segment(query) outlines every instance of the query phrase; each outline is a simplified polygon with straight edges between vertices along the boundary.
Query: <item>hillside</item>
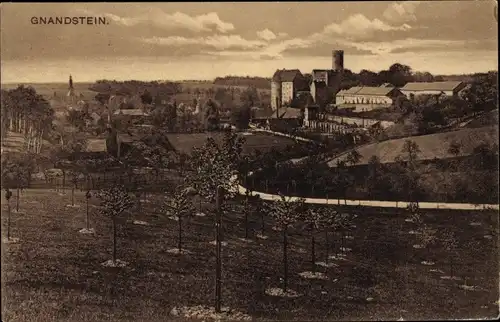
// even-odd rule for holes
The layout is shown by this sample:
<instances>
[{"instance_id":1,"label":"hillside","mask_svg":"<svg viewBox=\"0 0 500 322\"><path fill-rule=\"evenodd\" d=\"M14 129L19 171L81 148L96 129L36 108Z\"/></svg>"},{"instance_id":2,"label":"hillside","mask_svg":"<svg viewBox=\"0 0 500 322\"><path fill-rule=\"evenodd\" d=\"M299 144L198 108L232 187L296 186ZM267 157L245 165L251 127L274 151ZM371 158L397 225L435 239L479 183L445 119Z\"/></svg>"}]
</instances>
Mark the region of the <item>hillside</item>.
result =
<instances>
[{"instance_id":1,"label":"hillside","mask_svg":"<svg viewBox=\"0 0 500 322\"><path fill-rule=\"evenodd\" d=\"M475 147L482 143L486 143L491 145L498 144L498 125L478 128L467 128L456 131L420 136L410 137L392 140L371 144L358 148L358 152L362 155L359 164L367 164L370 157L374 155L379 157L381 163L388 163L393 162L396 157L400 155L405 141L411 140L417 143L421 152L419 154L419 159L424 160L430 160L436 158L441 159L453 157L448 152L449 147L452 142L458 142L461 146L461 152L460 156L465 156L470 155ZM340 157L332 159L327 163L331 167L335 167L337 160L345 160L346 154Z\"/></svg>"}]
</instances>

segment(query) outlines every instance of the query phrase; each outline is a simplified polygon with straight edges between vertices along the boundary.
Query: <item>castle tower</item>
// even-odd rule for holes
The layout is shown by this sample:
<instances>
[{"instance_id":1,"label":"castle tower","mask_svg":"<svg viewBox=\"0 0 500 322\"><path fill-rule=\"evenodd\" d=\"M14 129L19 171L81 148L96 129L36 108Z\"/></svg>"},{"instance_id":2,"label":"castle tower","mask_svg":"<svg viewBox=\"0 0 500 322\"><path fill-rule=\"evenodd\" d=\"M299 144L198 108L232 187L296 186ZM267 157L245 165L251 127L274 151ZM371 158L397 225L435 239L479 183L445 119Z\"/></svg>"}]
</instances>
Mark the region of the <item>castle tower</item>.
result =
<instances>
[{"instance_id":1,"label":"castle tower","mask_svg":"<svg viewBox=\"0 0 500 322\"><path fill-rule=\"evenodd\" d=\"M332 53L332 69L336 71L343 71L344 67L344 51L342 50L333 50Z\"/></svg>"}]
</instances>

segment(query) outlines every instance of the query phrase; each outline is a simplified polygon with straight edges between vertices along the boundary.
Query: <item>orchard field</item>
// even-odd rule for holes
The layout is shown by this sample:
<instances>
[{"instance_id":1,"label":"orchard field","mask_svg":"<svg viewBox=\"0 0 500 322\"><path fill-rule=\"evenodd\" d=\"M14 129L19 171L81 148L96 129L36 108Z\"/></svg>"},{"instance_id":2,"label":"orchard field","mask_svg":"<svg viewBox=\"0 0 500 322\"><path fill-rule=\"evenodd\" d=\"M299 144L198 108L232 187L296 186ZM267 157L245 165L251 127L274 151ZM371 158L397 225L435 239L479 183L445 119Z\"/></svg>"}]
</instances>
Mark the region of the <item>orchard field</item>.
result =
<instances>
[{"instance_id":1,"label":"orchard field","mask_svg":"<svg viewBox=\"0 0 500 322\"><path fill-rule=\"evenodd\" d=\"M262 233L260 215L250 215L250 240L244 240L243 217L239 206L232 201L231 210L223 215L223 239L228 245L223 247L222 294L223 305L245 313L257 320L365 320L489 318L498 316L498 213L493 211L421 211L422 220L439 232L426 248L413 248L419 243L415 225L408 220L409 214L403 211L348 208L331 208L356 214L343 238L343 250L339 232L331 232L329 238L330 269L317 265L317 271L325 273L329 280L304 279L298 273L311 270L310 237L300 224L294 225L289 236L289 288L301 294L296 298L283 298L266 295L265 288L280 287L280 279L283 275L281 234L272 230L273 221L265 216L264 234L268 239L256 238L257 233ZM68 207L70 196L46 189L27 189L21 194L20 213L12 213L11 235L19 239L18 243L2 244L2 302L5 321L108 321L129 320L149 321L184 320L171 314L173 307L204 305L213 306L215 247L209 242L214 240L213 205L203 203L201 207L206 217L192 216L184 226L184 247L191 253L184 255L174 255L167 251L177 245L177 222L162 216L158 209L163 195L152 195L121 217L118 227L118 258L129 263L124 268L106 268L100 265L111 257L111 221L98 213L98 200L90 199L90 224L96 231L95 235L84 235L77 232L85 226L85 198L82 192L76 193L76 207ZM446 250L440 232L443 227L456 235L457 245L453 252ZM316 236L317 261L325 261L326 250L324 233L318 232ZM2 192L2 229L5 230L7 206Z\"/></svg>"}]
</instances>

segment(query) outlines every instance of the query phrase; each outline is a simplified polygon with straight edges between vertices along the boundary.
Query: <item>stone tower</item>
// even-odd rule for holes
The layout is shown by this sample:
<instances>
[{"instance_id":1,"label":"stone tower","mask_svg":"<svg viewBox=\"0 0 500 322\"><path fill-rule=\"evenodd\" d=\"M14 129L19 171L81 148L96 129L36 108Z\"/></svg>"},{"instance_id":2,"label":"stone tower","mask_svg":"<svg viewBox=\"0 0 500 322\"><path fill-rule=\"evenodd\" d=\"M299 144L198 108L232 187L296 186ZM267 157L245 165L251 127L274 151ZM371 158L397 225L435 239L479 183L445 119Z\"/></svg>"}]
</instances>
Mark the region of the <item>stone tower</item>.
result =
<instances>
[{"instance_id":1,"label":"stone tower","mask_svg":"<svg viewBox=\"0 0 500 322\"><path fill-rule=\"evenodd\" d=\"M342 50L333 50L332 53L332 69L336 71L343 71L344 67L344 51Z\"/></svg>"}]
</instances>

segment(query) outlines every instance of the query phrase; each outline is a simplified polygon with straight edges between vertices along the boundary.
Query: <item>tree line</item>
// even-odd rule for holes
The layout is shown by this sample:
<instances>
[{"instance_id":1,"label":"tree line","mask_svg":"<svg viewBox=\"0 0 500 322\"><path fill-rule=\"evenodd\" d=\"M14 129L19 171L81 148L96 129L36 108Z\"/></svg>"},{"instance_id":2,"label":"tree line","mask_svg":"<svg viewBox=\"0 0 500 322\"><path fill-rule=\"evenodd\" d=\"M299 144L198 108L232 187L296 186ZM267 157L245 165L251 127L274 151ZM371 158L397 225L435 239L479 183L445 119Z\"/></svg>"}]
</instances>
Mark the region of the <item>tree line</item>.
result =
<instances>
[{"instance_id":1,"label":"tree line","mask_svg":"<svg viewBox=\"0 0 500 322\"><path fill-rule=\"evenodd\" d=\"M22 134L24 136L26 149L31 152L38 153L41 151L44 139L48 137L52 130L52 121L54 118L54 111L51 107L48 101L44 99L42 95L37 94L34 88L21 85L14 89L1 91L1 134L4 139L9 131Z\"/></svg>"}]
</instances>

